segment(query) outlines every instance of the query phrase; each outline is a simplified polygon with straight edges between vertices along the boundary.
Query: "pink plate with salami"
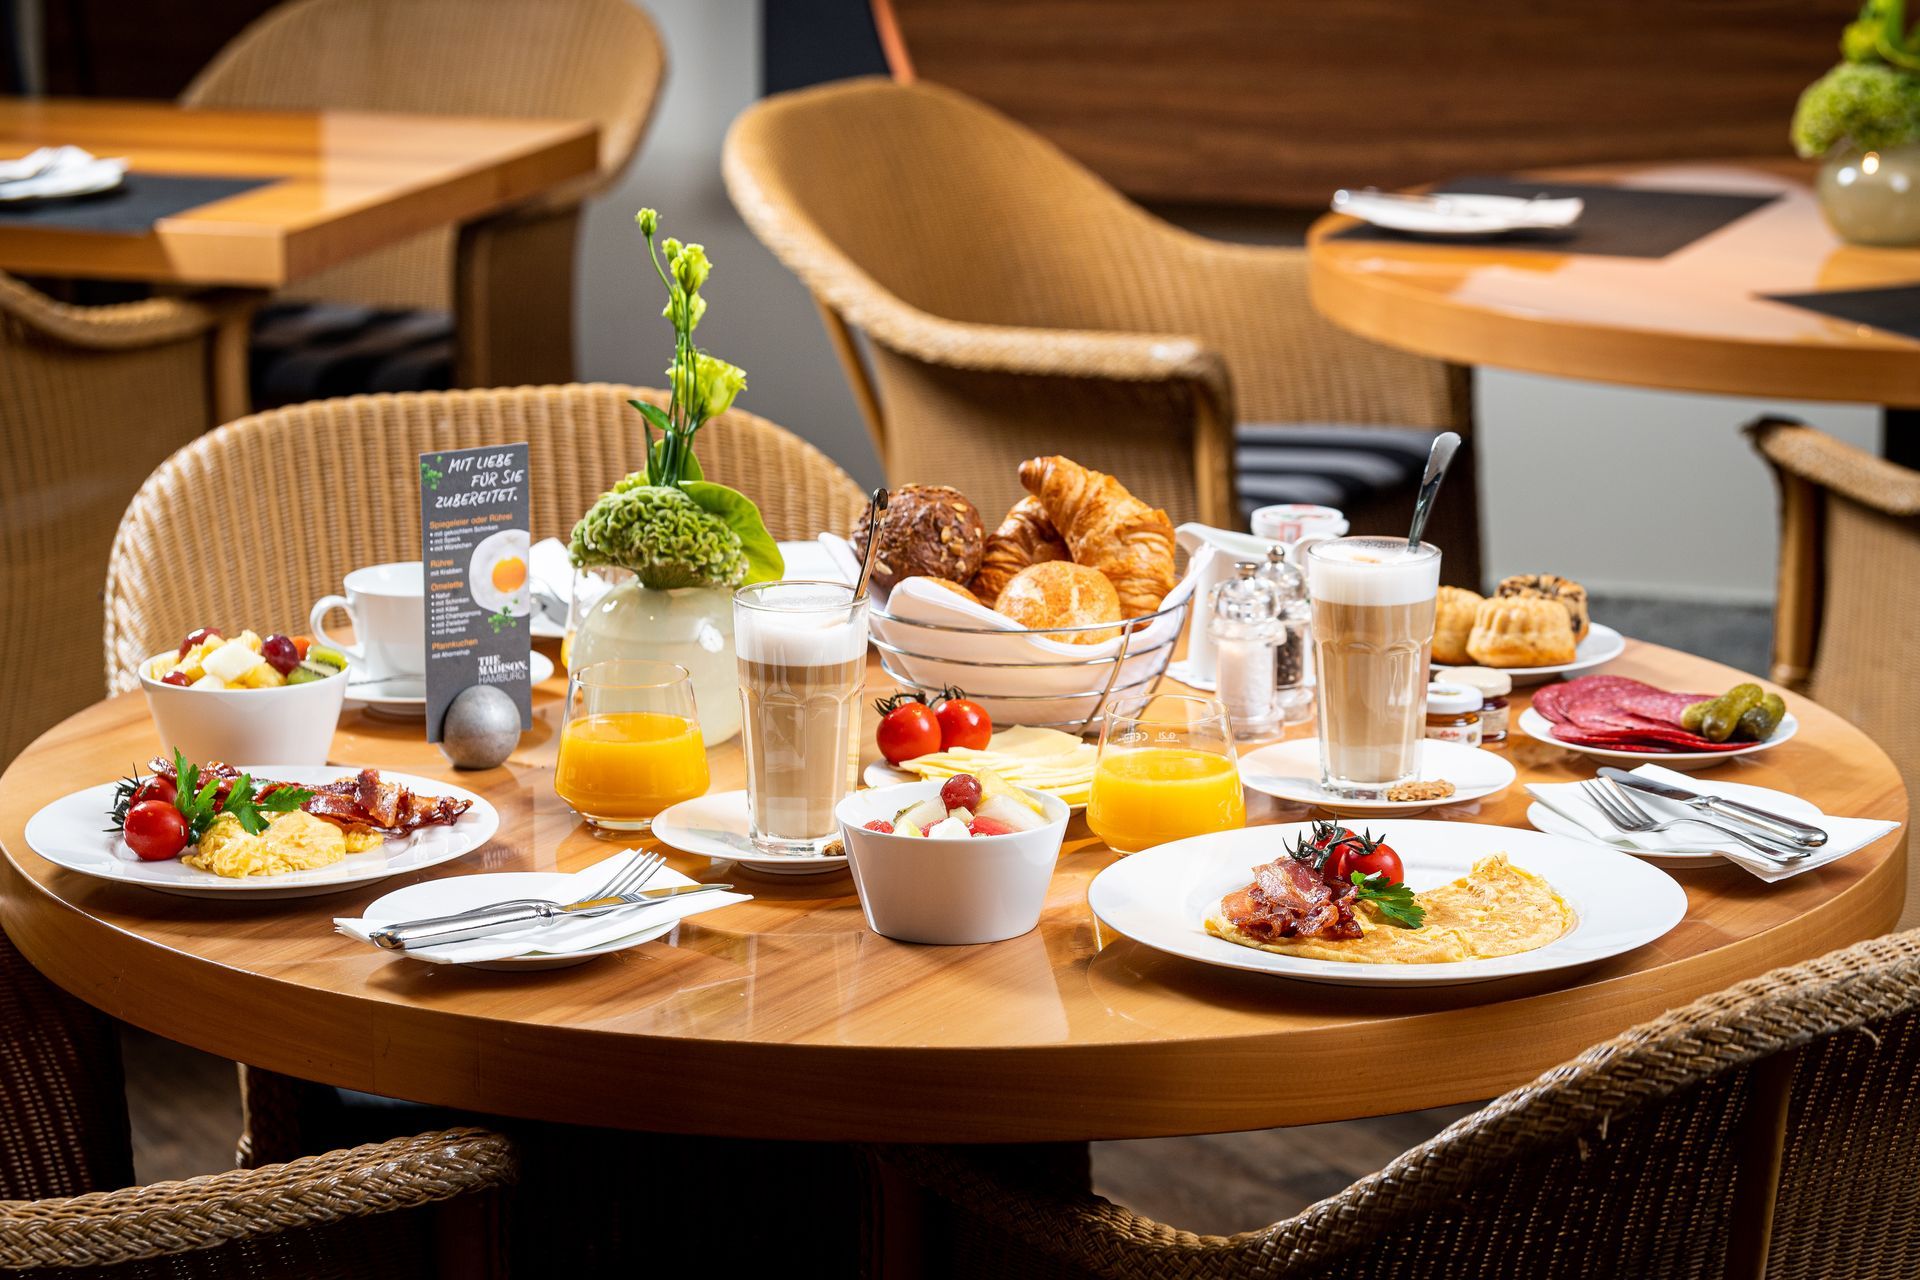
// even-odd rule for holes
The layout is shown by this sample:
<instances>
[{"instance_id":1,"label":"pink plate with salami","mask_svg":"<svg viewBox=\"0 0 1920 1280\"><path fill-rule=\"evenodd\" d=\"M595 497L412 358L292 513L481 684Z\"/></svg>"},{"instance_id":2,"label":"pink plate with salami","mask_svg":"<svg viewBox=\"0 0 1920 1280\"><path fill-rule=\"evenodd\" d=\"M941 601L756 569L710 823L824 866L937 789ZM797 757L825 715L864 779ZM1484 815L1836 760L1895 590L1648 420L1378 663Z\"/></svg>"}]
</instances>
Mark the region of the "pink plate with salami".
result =
<instances>
[{"instance_id":1,"label":"pink plate with salami","mask_svg":"<svg viewBox=\"0 0 1920 1280\"><path fill-rule=\"evenodd\" d=\"M1764 740L1715 742L1683 727L1681 718L1689 705L1716 697L1713 693L1670 691L1622 676L1598 675L1540 686L1518 720L1518 728L1529 736L1599 759L1641 762L1652 760L1676 769L1693 770L1779 745L1797 733L1797 720L1787 712Z\"/></svg>"}]
</instances>

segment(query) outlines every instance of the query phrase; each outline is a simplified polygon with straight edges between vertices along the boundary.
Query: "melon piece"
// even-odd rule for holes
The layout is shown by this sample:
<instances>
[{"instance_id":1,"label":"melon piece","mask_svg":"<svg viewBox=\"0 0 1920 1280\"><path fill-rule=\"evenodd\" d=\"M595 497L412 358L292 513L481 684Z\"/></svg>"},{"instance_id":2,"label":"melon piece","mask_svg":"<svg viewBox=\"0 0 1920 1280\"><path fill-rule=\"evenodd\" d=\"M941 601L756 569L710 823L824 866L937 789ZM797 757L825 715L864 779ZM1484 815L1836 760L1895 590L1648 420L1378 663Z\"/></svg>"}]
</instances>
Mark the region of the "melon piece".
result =
<instances>
[{"instance_id":1,"label":"melon piece","mask_svg":"<svg viewBox=\"0 0 1920 1280\"><path fill-rule=\"evenodd\" d=\"M982 769L976 775L982 786L983 798L1004 798L1027 809L1036 817L1044 818L1045 811L1043 805L1015 787L994 771ZM984 800L979 812L986 813Z\"/></svg>"},{"instance_id":2,"label":"melon piece","mask_svg":"<svg viewBox=\"0 0 1920 1280\"><path fill-rule=\"evenodd\" d=\"M227 683L209 672L192 681L189 687L196 689L222 690L228 687Z\"/></svg>"},{"instance_id":3,"label":"melon piece","mask_svg":"<svg viewBox=\"0 0 1920 1280\"><path fill-rule=\"evenodd\" d=\"M895 824L897 829L903 822L910 823L924 831L928 830L948 816L945 807L936 795L910 806L896 815Z\"/></svg>"},{"instance_id":4,"label":"melon piece","mask_svg":"<svg viewBox=\"0 0 1920 1280\"><path fill-rule=\"evenodd\" d=\"M1004 795L994 795L983 801L975 816L999 823L1016 832L1035 830L1045 826L1045 819L1030 806Z\"/></svg>"},{"instance_id":5,"label":"melon piece","mask_svg":"<svg viewBox=\"0 0 1920 1280\"><path fill-rule=\"evenodd\" d=\"M237 683L255 667L264 664L264 660L260 655L239 642L230 642L219 647L207 655L202 665L206 674L213 676L229 685Z\"/></svg>"}]
</instances>

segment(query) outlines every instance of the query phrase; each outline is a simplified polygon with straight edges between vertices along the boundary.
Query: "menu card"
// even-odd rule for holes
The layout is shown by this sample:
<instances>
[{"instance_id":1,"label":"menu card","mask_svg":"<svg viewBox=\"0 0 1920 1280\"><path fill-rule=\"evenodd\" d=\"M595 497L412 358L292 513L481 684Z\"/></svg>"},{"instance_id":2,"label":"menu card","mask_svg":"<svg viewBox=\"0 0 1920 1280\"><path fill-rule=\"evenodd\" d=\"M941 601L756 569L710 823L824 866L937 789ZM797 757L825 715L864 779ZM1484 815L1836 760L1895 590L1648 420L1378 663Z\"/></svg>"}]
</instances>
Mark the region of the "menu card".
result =
<instances>
[{"instance_id":1,"label":"menu card","mask_svg":"<svg viewBox=\"0 0 1920 1280\"><path fill-rule=\"evenodd\" d=\"M523 730L531 727L531 683L530 507L526 442L420 454L421 521L425 594L426 720L428 742L439 742L448 705L464 690L476 684L498 685L517 701Z\"/></svg>"}]
</instances>

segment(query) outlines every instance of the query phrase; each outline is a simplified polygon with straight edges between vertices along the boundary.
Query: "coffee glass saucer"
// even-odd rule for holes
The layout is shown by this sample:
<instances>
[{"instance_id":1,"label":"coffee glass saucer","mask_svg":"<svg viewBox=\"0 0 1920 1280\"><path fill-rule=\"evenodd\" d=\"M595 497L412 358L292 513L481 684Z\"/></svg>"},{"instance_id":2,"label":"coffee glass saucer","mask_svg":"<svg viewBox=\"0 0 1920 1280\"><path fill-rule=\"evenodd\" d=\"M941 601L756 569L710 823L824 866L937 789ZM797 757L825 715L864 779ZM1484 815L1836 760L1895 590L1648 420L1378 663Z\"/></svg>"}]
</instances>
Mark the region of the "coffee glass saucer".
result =
<instances>
[{"instance_id":1,"label":"coffee glass saucer","mask_svg":"<svg viewBox=\"0 0 1920 1280\"><path fill-rule=\"evenodd\" d=\"M828 874L842 870L848 865L843 845L834 845L842 851L834 854L771 854L757 849L749 839L748 795L745 789L711 793L673 805L652 820L650 834L676 850L734 863L762 874L806 876Z\"/></svg>"}]
</instances>

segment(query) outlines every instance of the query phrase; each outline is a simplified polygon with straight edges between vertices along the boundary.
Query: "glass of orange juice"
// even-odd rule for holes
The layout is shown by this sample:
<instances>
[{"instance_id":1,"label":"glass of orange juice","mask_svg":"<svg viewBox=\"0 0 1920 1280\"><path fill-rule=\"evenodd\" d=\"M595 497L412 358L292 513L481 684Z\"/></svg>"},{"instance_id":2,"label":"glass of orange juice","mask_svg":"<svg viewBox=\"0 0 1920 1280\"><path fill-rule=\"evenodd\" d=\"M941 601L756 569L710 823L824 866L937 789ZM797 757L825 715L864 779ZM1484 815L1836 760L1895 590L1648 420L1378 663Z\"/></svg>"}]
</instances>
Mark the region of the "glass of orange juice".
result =
<instances>
[{"instance_id":1,"label":"glass of orange juice","mask_svg":"<svg viewBox=\"0 0 1920 1280\"><path fill-rule=\"evenodd\" d=\"M1103 716L1100 742L1086 815L1089 827L1114 850L1128 854L1182 838L1245 826L1245 804L1227 711L1215 698L1175 694L1164 694L1108 706Z\"/></svg>"},{"instance_id":2,"label":"glass of orange juice","mask_svg":"<svg viewBox=\"0 0 1920 1280\"><path fill-rule=\"evenodd\" d=\"M622 659L594 663L571 673L555 776L555 791L597 831L613 834L648 830L654 817L674 804L704 794L709 785L708 763L697 717L690 674L684 667L664 662Z\"/></svg>"}]
</instances>

